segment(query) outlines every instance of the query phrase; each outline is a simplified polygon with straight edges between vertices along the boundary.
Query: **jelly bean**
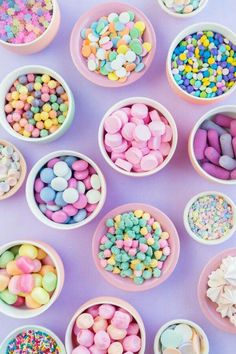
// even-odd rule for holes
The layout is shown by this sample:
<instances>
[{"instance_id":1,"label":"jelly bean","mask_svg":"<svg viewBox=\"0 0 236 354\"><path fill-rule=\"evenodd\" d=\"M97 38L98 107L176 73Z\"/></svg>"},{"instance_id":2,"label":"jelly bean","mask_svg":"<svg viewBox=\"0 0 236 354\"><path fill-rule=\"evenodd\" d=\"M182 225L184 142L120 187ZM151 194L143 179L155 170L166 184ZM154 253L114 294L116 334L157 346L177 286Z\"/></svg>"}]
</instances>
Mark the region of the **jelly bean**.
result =
<instances>
[{"instance_id":1,"label":"jelly bean","mask_svg":"<svg viewBox=\"0 0 236 354\"><path fill-rule=\"evenodd\" d=\"M195 135L194 140L194 149L195 157L199 160L203 160L205 155L204 153L207 145L207 133L206 131L202 129L198 129L198 130Z\"/></svg>"},{"instance_id":2,"label":"jelly bean","mask_svg":"<svg viewBox=\"0 0 236 354\"><path fill-rule=\"evenodd\" d=\"M220 141L222 153L224 155L226 155L232 158L234 157L234 154L232 146L232 138L230 134L222 134L220 137Z\"/></svg>"},{"instance_id":3,"label":"jelly bean","mask_svg":"<svg viewBox=\"0 0 236 354\"><path fill-rule=\"evenodd\" d=\"M203 162L202 168L208 173L214 177L221 179L223 179L228 180L230 177L230 173L226 169L219 167L207 162L205 162L204 164Z\"/></svg>"},{"instance_id":4,"label":"jelly bean","mask_svg":"<svg viewBox=\"0 0 236 354\"><path fill-rule=\"evenodd\" d=\"M220 155L217 150L216 150L212 147L207 147L205 150L205 157L212 163L216 165L219 165Z\"/></svg>"},{"instance_id":5,"label":"jelly bean","mask_svg":"<svg viewBox=\"0 0 236 354\"><path fill-rule=\"evenodd\" d=\"M201 128L208 131L209 130L215 130L219 135L226 134L227 132L227 131L218 125L214 123L214 122L210 120L207 120L202 123Z\"/></svg>"},{"instance_id":6,"label":"jelly bean","mask_svg":"<svg viewBox=\"0 0 236 354\"><path fill-rule=\"evenodd\" d=\"M213 121L218 125L219 125L224 128L230 128L231 124L231 122L234 120L230 117L222 114L218 114L214 117Z\"/></svg>"},{"instance_id":7,"label":"jelly bean","mask_svg":"<svg viewBox=\"0 0 236 354\"><path fill-rule=\"evenodd\" d=\"M235 160L229 156L228 155L224 155L220 157L219 162L220 166L229 171L231 171L235 169L236 167L236 160Z\"/></svg>"},{"instance_id":8,"label":"jelly bean","mask_svg":"<svg viewBox=\"0 0 236 354\"><path fill-rule=\"evenodd\" d=\"M221 149L220 144L219 137L218 133L214 130L208 130L207 135L208 141L210 146L214 148L220 155L221 153Z\"/></svg>"}]
</instances>

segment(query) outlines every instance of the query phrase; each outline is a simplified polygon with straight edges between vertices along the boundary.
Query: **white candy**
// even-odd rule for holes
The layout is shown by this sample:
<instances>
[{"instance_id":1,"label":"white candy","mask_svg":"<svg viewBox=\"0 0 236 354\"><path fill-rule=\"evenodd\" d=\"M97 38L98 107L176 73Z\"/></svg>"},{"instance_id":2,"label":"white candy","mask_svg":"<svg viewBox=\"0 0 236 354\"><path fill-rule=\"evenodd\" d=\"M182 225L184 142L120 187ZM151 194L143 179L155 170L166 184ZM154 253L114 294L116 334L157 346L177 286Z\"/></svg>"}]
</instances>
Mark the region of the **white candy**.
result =
<instances>
[{"instance_id":1,"label":"white candy","mask_svg":"<svg viewBox=\"0 0 236 354\"><path fill-rule=\"evenodd\" d=\"M63 196L63 200L67 203L71 204L75 203L78 199L79 197L79 193L76 189L72 188L67 188L63 193L62 198Z\"/></svg>"},{"instance_id":2,"label":"white candy","mask_svg":"<svg viewBox=\"0 0 236 354\"><path fill-rule=\"evenodd\" d=\"M68 173L64 176L63 177L67 182L72 176L72 171L69 167L69 169Z\"/></svg>"},{"instance_id":3,"label":"white candy","mask_svg":"<svg viewBox=\"0 0 236 354\"><path fill-rule=\"evenodd\" d=\"M16 152L15 151L12 155L12 158L14 162L18 162L20 159L20 157L18 153Z\"/></svg>"},{"instance_id":4,"label":"white candy","mask_svg":"<svg viewBox=\"0 0 236 354\"><path fill-rule=\"evenodd\" d=\"M99 48L97 51L96 56L99 60L104 60L106 57L106 53L104 49L103 48Z\"/></svg>"},{"instance_id":5,"label":"white candy","mask_svg":"<svg viewBox=\"0 0 236 354\"><path fill-rule=\"evenodd\" d=\"M92 189L90 190L86 193L87 200L88 198L88 203L91 204L95 204L99 202L101 198L101 193L97 190Z\"/></svg>"},{"instance_id":6,"label":"white candy","mask_svg":"<svg viewBox=\"0 0 236 354\"><path fill-rule=\"evenodd\" d=\"M99 41L99 37L94 35L93 33L89 33L88 38L90 42L98 42Z\"/></svg>"},{"instance_id":7,"label":"white candy","mask_svg":"<svg viewBox=\"0 0 236 354\"><path fill-rule=\"evenodd\" d=\"M108 43L110 40L111 39L107 36L104 36L106 37L101 38L99 42L100 46L101 45Z\"/></svg>"},{"instance_id":8,"label":"white candy","mask_svg":"<svg viewBox=\"0 0 236 354\"><path fill-rule=\"evenodd\" d=\"M81 181L79 181L77 185L77 188L80 194L84 194L86 189L86 188L85 184Z\"/></svg>"},{"instance_id":9,"label":"white candy","mask_svg":"<svg viewBox=\"0 0 236 354\"><path fill-rule=\"evenodd\" d=\"M181 335L183 339L183 342L187 342L191 341L192 335L193 337L193 332L190 326L189 326L185 324L180 324L175 327L174 331Z\"/></svg>"},{"instance_id":10,"label":"white candy","mask_svg":"<svg viewBox=\"0 0 236 354\"><path fill-rule=\"evenodd\" d=\"M59 177L62 177L66 176L69 171L69 168L65 161L60 161L56 163L53 168L54 174Z\"/></svg>"},{"instance_id":11,"label":"white candy","mask_svg":"<svg viewBox=\"0 0 236 354\"><path fill-rule=\"evenodd\" d=\"M5 192L5 193L9 191L10 189L10 187L8 183L6 182L1 182L0 185L0 190L1 192Z\"/></svg>"},{"instance_id":12,"label":"white candy","mask_svg":"<svg viewBox=\"0 0 236 354\"><path fill-rule=\"evenodd\" d=\"M6 166L1 164L0 165L0 175L6 175L8 170Z\"/></svg>"},{"instance_id":13,"label":"white candy","mask_svg":"<svg viewBox=\"0 0 236 354\"><path fill-rule=\"evenodd\" d=\"M89 59L88 62L88 67L89 71L95 71L97 67L96 63L93 59Z\"/></svg>"},{"instance_id":14,"label":"white candy","mask_svg":"<svg viewBox=\"0 0 236 354\"><path fill-rule=\"evenodd\" d=\"M118 17L118 14L116 13L110 13L108 16L108 22L111 23Z\"/></svg>"},{"instance_id":15,"label":"white candy","mask_svg":"<svg viewBox=\"0 0 236 354\"><path fill-rule=\"evenodd\" d=\"M60 206L56 205L51 205L47 204L47 209L54 212L60 210Z\"/></svg>"},{"instance_id":16,"label":"white candy","mask_svg":"<svg viewBox=\"0 0 236 354\"><path fill-rule=\"evenodd\" d=\"M136 55L133 51L129 50L125 55L126 62L127 60L129 63L133 63L136 59Z\"/></svg>"},{"instance_id":17,"label":"white candy","mask_svg":"<svg viewBox=\"0 0 236 354\"><path fill-rule=\"evenodd\" d=\"M2 153L3 155L8 157L12 156L12 155L14 151L14 149L10 146L5 146L2 151Z\"/></svg>"},{"instance_id":18,"label":"white candy","mask_svg":"<svg viewBox=\"0 0 236 354\"><path fill-rule=\"evenodd\" d=\"M124 24L127 24L130 20L130 16L128 12L122 12L119 16L119 21Z\"/></svg>"},{"instance_id":19,"label":"white candy","mask_svg":"<svg viewBox=\"0 0 236 354\"><path fill-rule=\"evenodd\" d=\"M126 62L125 55L123 54L118 54L116 58L117 61L121 63L122 63L123 66Z\"/></svg>"},{"instance_id":20,"label":"white candy","mask_svg":"<svg viewBox=\"0 0 236 354\"><path fill-rule=\"evenodd\" d=\"M7 180L8 185L11 187L15 186L16 185L18 180L16 179L18 178L13 177L9 177Z\"/></svg>"},{"instance_id":21,"label":"white candy","mask_svg":"<svg viewBox=\"0 0 236 354\"><path fill-rule=\"evenodd\" d=\"M101 182L99 176L97 174L93 174L90 179L90 182L93 189L98 190L101 188Z\"/></svg>"},{"instance_id":22,"label":"white candy","mask_svg":"<svg viewBox=\"0 0 236 354\"><path fill-rule=\"evenodd\" d=\"M125 68L123 67L121 67L121 68L115 71L115 73L119 78L123 78L126 77L127 72Z\"/></svg>"},{"instance_id":23,"label":"white candy","mask_svg":"<svg viewBox=\"0 0 236 354\"><path fill-rule=\"evenodd\" d=\"M111 68L114 70L119 70L122 66L123 64L117 60L116 59L112 61L111 64Z\"/></svg>"},{"instance_id":24,"label":"white candy","mask_svg":"<svg viewBox=\"0 0 236 354\"><path fill-rule=\"evenodd\" d=\"M68 183L66 179L62 177L58 177L54 178L51 182L51 186L54 190L59 192L63 191L68 187Z\"/></svg>"}]
</instances>

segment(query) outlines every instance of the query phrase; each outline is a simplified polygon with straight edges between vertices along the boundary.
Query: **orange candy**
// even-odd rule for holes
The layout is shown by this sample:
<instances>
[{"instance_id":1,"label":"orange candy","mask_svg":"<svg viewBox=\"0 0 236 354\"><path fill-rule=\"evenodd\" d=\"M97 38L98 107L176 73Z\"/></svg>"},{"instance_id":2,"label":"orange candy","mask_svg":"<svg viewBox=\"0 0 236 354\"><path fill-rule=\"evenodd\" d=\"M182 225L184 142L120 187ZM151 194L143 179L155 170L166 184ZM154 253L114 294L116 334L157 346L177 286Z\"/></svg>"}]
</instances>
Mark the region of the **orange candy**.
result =
<instances>
[{"instance_id":1,"label":"orange candy","mask_svg":"<svg viewBox=\"0 0 236 354\"><path fill-rule=\"evenodd\" d=\"M15 260L11 261L7 264L6 270L9 275L19 275L23 274L21 270L17 267L16 262Z\"/></svg>"},{"instance_id":2,"label":"orange candy","mask_svg":"<svg viewBox=\"0 0 236 354\"><path fill-rule=\"evenodd\" d=\"M36 309L41 307L40 303L39 305L36 301L34 301L30 295L27 295L25 298L25 303L28 308L32 309Z\"/></svg>"},{"instance_id":3,"label":"orange candy","mask_svg":"<svg viewBox=\"0 0 236 354\"><path fill-rule=\"evenodd\" d=\"M43 265L39 273L39 274L43 276L47 273L50 272L54 272L52 273L57 274L55 267L54 267L50 265Z\"/></svg>"}]
</instances>

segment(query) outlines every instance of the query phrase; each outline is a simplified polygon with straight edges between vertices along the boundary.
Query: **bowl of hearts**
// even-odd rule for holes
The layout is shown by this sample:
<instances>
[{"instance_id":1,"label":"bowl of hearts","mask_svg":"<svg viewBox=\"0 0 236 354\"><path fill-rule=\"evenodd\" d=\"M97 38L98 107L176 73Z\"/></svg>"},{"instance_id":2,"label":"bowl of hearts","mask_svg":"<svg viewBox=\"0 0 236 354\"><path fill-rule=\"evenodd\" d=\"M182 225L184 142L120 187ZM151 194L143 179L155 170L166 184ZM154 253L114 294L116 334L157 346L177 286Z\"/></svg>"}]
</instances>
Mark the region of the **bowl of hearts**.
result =
<instances>
[{"instance_id":1,"label":"bowl of hearts","mask_svg":"<svg viewBox=\"0 0 236 354\"><path fill-rule=\"evenodd\" d=\"M80 73L87 79L100 86L107 87L121 87L132 83L141 78L149 68L154 58L156 47L156 36L152 24L142 11L130 4L115 2L110 3L103 3L93 7L79 18L72 31L70 43L70 49L73 62Z\"/></svg>"},{"instance_id":2,"label":"bowl of hearts","mask_svg":"<svg viewBox=\"0 0 236 354\"><path fill-rule=\"evenodd\" d=\"M84 352L99 353L119 354L126 352L141 354L145 354L146 337L144 324L138 312L127 302L119 298L103 296L89 300L78 309L72 318L67 328L66 333L65 345L67 352L75 354L80 352L84 348Z\"/></svg>"},{"instance_id":3,"label":"bowl of hearts","mask_svg":"<svg viewBox=\"0 0 236 354\"><path fill-rule=\"evenodd\" d=\"M0 45L9 50L18 54L26 55L38 52L47 47L53 40L59 29L61 17L59 5L57 0L50 0L46 1L40 0L28 2L22 1L15 1L11 2L3 0L0 5L0 21L3 25L3 29L1 32L0 41Z\"/></svg>"},{"instance_id":4,"label":"bowl of hearts","mask_svg":"<svg viewBox=\"0 0 236 354\"><path fill-rule=\"evenodd\" d=\"M56 300L60 294L64 283L64 267L61 259L57 252L49 245L40 241L22 240L18 240L0 246L0 312L10 317L26 319L35 317L45 312Z\"/></svg>"},{"instance_id":5,"label":"bowl of hearts","mask_svg":"<svg viewBox=\"0 0 236 354\"><path fill-rule=\"evenodd\" d=\"M105 114L100 124L98 135L99 146L102 154L107 163L116 171L128 176L137 177L145 177L156 173L162 170L170 161L175 153L178 137L177 128L174 119L168 110L158 102L145 97L132 97L121 101L112 106Z\"/></svg>"},{"instance_id":6,"label":"bowl of hearts","mask_svg":"<svg viewBox=\"0 0 236 354\"><path fill-rule=\"evenodd\" d=\"M189 137L188 146L188 150L191 163L200 176L204 177L210 181L226 185L231 185L236 184L236 105L226 105L224 106L220 106L211 110L201 117L193 127Z\"/></svg>"},{"instance_id":7,"label":"bowl of hearts","mask_svg":"<svg viewBox=\"0 0 236 354\"><path fill-rule=\"evenodd\" d=\"M76 151L64 150L50 153L42 158L34 165L29 174L26 185L26 197L29 207L34 215L42 222L48 226L62 230L70 230L87 224L95 218L101 210L104 204L106 196L106 183L102 172L96 163L88 157Z\"/></svg>"},{"instance_id":8,"label":"bowl of hearts","mask_svg":"<svg viewBox=\"0 0 236 354\"><path fill-rule=\"evenodd\" d=\"M105 280L122 290L135 292L148 290L161 284L173 273L178 261L180 248L177 230L171 220L162 212L158 209L152 206L140 203L124 204L108 212L98 225L93 237L92 245L93 259L98 270Z\"/></svg>"},{"instance_id":9,"label":"bowl of hearts","mask_svg":"<svg viewBox=\"0 0 236 354\"><path fill-rule=\"evenodd\" d=\"M0 168L1 172L0 195L0 200L6 199L14 195L21 187L24 181L26 176L27 168L26 162L23 156L19 150L12 144L4 140L0 140Z\"/></svg>"},{"instance_id":10,"label":"bowl of hearts","mask_svg":"<svg viewBox=\"0 0 236 354\"><path fill-rule=\"evenodd\" d=\"M212 325L223 331L234 334L236 334L236 309L235 305L236 281L236 248L231 248L223 251L211 259L204 268L201 273L198 284L198 298L201 309L206 318L210 321Z\"/></svg>"},{"instance_id":11,"label":"bowl of hearts","mask_svg":"<svg viewBox=\"0 0 236 354\"><path fill-rule=\"evenodd\" d=\"M156 334L154 344L154 354L177 353L188 353L209 354L209 342L206 334L202 328L199 325L192 321L184 319L175 319L177 320L172 320L163 325Z\"/></svg>"},{"instance_id":12,"label":"bowl of hearts","mask_svg":"<svg viewBox=\"0 0 236 354\"><path fill-rule=\"evenodd\" d=\"M66 354L64 345L57 335L53 332L47 328L41 326L31 325L27 325L25 326L19 327L14 330L5 338L1 344L1 348L4 353L16 353L18 352L23 353L27 353L29 349L29 342L30 344L30 349L35 353L43 353L47 350L52 353L57 354Z\"/></svg>"}]
</instances>

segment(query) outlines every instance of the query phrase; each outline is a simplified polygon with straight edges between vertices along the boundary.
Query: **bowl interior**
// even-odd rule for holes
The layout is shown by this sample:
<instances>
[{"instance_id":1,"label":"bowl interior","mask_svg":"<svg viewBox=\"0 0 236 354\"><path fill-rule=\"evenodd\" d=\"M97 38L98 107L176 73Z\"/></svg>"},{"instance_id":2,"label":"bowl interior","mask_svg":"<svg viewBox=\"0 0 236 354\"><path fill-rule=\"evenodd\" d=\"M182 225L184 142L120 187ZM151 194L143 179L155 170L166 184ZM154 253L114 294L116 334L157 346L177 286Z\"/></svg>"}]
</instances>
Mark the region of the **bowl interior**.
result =
<instances>
[{"instance_id":1,"label":"bowl interior","mask_svg":"<svg viewBox=\"0 0 236 354\"><path fill-rule=\"evenodd\" d=\"M8 133L21 140L28 141L32 142L37 141L43 142L49 140L53 136L60 135L62 128L66 125L69 118L71 114L73 117L74 107L74 101L72 93L67 83L58 73L51 69L43 66L35 65L30 65L28 66L24 66L17 69L11 72L5 77L1 83L0 98L0 122L3 127ZM14 130L8 122L6 118L5 107L6 96L15 80L20 76L30 74L28 73L41 74L47 74L56 80L61 83L66 92L68 96L69 103L69 107L67 115L67 119L63 123L58 130L51 134L45 137L37 138L27 138L23 136Z\"/></svg>"},{"instance_id":2,"label":"bowl interior","mask_svg":"<svg viewBox=\"0 0 236 354\"><path fill-rule=\"evenodd\" d=\"M73 61L75 65L82 75L94 83L101 86L108 87L115 87L124 86L130 84L134 82L142 76L150 66L155 54L156 46L156 38L155 33L153 27L151 23L141 10L129 4L116 2L112 2L108 3L103 3L92 8L79 18L73 29L71 36L70 48ZM80 34L82 29L90 27L90 25L101 17L110 13L115 12L120 13L128 10L133 11L136 15L136 20L140 20L146 23L146 29L143 36L145 42L147 41L152 43L152 50L143 58L143 62L145 66L141 73L133 72L130 76L125 83L120 83L114 82L103 76L89 71L87 67L86 59L82 56L81 52L82 44L83 40Z\"/></svg>"},{"instance_id":3,"label":"bowl interior","mask_svg":"<svg viewBox=\"0 0 236 354\"><path fill-rule=\"evenodd\" d=\"M187 18L192 17L196 15L204 9L208 1L209 0L201 0L200 4L199 5L195 10L190 13L177 13L168 8L164 3L163 0L158 0L158 2L163 10L167 12L169 14L175 17L180 18Z\"/></svg>"},{"instance_id":4,"label":"bowl interior","mask_svg":"<svg viewBox=\"0 0 236 354\"><path fill-rule=\"evenodd\" d=\"M138 177L142 177L151 175L159 171L165 167L169 162L173 156L177 146L178 136L177 128L174 119L168 110L162 105L158 102L148 98L144 97L134 97L132 98L125 99L117 103L110 108L105 114L100 124L99 131L99 146L103 156L109 165L117 171L125 175L129 176ZM108 117L115 111L125 107L132 105L136 103L142 103L160 112L168 121L172 129L173 135L171 143L171 149L168 155L165 159L162 164L161 164L156 168L150 171L146 172L128 172L120 168L112 161L105 148L104 143L104 136L105 132L104 127L104 123L107 117Z\"/></svg>"},{"instance_id":5,"label":"bowl interior","mask_svg":"<svg viewBox=\"0 0 236 354\"><path fill-rule=\"evenodd\" d=\"M26 196L28 204L31 209L33 213L37 218L48 226L59 229L63 230L67 230L74 229L80 226L82 226L88 223L98 215L104 204L106 197L106 184L105 179L100 169L95 162L86 156L80 153L74 151L65 150L53 152L47 155L42 158L34 165L29 174L26 185ZM101 183L101 198L98 204L96 209L86 218L82 221L74 224L60 224L53 221L46 217L40 210L34 196L34 183L37 176L41 168L50 160L56 157L65 156L69 156L69 155L77 157L82 159L88 162L96 171L100 179Z\"/></svg>"},{"instance_id":6,"label":"bowl interior","mask_svg":"<svg viewBox=\"0 0 236 354\"><path fill-rule=\"evenodd\" d=\"M211 323L219 329L236 335L236 327L230 323L229 319L225 318L222 318L220 313L216 312L217 305L210 300L206 295L208 288L208 276L219 267L223 259L227 257L227 256L231 256L236 257L236 248L234 248L225 250L210 260L208 264L204 268L200 276L198 286L198 297L201 308L204 314Z\"/></svg>"},{"instance_id":7,"label":"bowl interior","mask_svg":"<svg viewBox=\"0 0 236 354\"><path fill-rule=\"evenodd\" d=\"M158 209L154 207L145 204L137 203L133 203L120 206L110 211L100 222L94 234L92 247L93 257L97 268L103 277L110 283L114 285L123 290L130 291L142 291L147 290L159 285L165 281L171 274L174 270L178 261L180 247L179 243L179 239L177 231L174 225L170 219L162 212ZM156 219L161 223L162 229L170 234L169 241L171 252L170 256L167 259L164 264L160 278L154 278L147 280L141 285L136 285L131 279L127 278L123 278L118 275L115 275L105 270L101 267L99 259L97 255L99 251L99 246L101 237L106 233L107 228L105 223L108 218L112 218L116 215L127 212L132 211L138 209L144 210L148 212Z\"/></svg>"}]
</instances>

